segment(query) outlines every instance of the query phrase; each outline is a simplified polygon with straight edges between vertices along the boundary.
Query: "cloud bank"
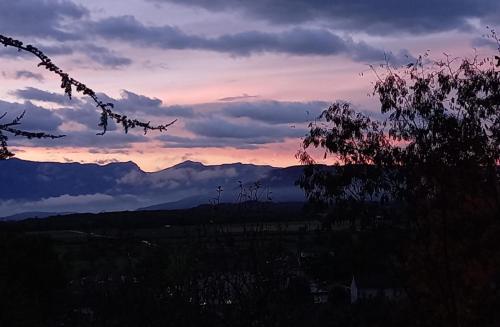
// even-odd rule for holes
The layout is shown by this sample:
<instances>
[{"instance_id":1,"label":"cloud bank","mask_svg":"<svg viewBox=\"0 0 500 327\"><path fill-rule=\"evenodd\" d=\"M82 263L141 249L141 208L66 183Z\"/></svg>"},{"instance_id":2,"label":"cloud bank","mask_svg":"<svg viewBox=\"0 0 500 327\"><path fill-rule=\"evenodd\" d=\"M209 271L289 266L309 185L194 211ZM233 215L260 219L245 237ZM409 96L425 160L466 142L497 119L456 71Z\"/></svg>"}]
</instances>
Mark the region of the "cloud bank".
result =
<instances>
[{"instance_id":1,"label":"cloud bank","mask_svg":"<svg viewBox=\"0 0 500 327\"><path fill-rule=\"evenodd\" d=\"M404 33L421 34L440 32L458 29L470 29L470 19L480 19L484 24L497 23L500 15L500 3L496 0L445 0L435 1L431 0L411 1L387 0L258 0L247 1L241 0L149 0L158 3L173 3L184 6L200 7L213 12L227 11L232 12L238 12L250 18L263 20L271 24L286 25L299 24L320 21L339 30L350 31L360 31L375 35L391 35Z\"/></svg>"}]
</instances>

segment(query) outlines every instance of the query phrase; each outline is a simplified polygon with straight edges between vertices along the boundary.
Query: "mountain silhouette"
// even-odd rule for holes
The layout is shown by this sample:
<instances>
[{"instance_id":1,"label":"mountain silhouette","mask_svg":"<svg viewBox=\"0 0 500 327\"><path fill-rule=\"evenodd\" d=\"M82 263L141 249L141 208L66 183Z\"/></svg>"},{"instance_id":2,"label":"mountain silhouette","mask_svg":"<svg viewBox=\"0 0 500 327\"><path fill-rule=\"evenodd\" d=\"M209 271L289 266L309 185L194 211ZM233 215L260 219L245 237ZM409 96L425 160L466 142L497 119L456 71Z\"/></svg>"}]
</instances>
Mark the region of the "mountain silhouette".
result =
<instances>
[{"instance_id":1,"label":"mountain silhouette","mask_svg":"<svg viewBox=\"0 0 500 327\"><path fill-rule=\"evenodd\" d=\"M269 166L237 163L217 165L207 165L194 161L186 161L157 172L144 172L133 162L110 163L105 165L73 163L36 162L18 159L0 160L0 185L10 185L0 188L0 218L25 212L94 212L124 210L132 210L149 207L171 209L181 209L209 203L217 196L216 187L221 186L223 190L221 197L222 202L236 202L244 200L254 200L284 202L305 200L303 192L295 184L301 175L304 167L298 166L279 168ZM241 192L247 195L242 199Z\"/></svg>"}]
</instances>

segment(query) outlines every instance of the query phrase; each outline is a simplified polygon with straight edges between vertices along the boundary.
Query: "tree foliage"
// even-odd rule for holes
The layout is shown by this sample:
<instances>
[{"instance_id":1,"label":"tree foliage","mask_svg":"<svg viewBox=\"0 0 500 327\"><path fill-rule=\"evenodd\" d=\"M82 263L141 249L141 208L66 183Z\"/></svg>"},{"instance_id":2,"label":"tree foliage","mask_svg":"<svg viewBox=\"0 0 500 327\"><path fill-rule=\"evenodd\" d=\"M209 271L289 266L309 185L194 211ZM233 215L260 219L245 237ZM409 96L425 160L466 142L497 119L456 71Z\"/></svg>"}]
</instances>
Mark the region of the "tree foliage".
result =
<instances>
[{"instance_id":1,"label":"tree foliage","mask_svg":"<svg viewBox=\"0 0 500 327\"><path fill-rule=\"evenodd\" d=\"M413 63L398 69L386 65L382 73L375 69L376 78L373 93L380 101L381 120L376 120L355 111L349 103L335 103L322 113L318 122L312 123L298 156L301 161L309 165L300 183L311 200L336 204L337 212L357 216L368 204L389 202L402 209L412 236L407 245L405 256L399 263L401 271L405 273L409 295L420 314L418 319L433 325L458 326L488 325L496 315L494 310L484 313L499 297L498 290L491 286L497 283L500 260L497 240L492 233L500 231L500 178L498 166L500 162L500 77L498 56L465 58L453 58L447 55L441 60L432 62L426 53ZM325 157L332 156L338 161L334 171L317 165L308 151L311 147L321 149Z\"/></svg>"},{"instance_id":2,"label":"tree foliage","mask_svg":"<svg viewBox=\"0 0 500 327\"><path fill-rule=\"evenodd\" d=\"M153 125L149 122L144 122L119 113L115 112L113 103L106 103L101 100L94 90L70 76L60 68L47 56L39 49L29 44L26 45L20 41L0 34L0 43L6 47L10 47L32 54L40 60L38 67L42 67L58 76L61 80L61 87L66 95L71 99L74 89L79 93L90 97L101 112L98 125L103 129L98 135L103 135L106 133L109 119L121 125L126 133L132 128L142 128L145 134L151 130L166 131L168 127L174 124L176 120L160 125ZM4 133L9 133L18 136L29 138L59 138L65 135L53 135L41 132L34 132L22 130L15 127L19 124L25 113L10 122L5 124L0 124L0 159L5 159L14 155L7 148L8 137ZM6 114L0 116L0 120L6 116Z\"/></svg>"}]
</instances>

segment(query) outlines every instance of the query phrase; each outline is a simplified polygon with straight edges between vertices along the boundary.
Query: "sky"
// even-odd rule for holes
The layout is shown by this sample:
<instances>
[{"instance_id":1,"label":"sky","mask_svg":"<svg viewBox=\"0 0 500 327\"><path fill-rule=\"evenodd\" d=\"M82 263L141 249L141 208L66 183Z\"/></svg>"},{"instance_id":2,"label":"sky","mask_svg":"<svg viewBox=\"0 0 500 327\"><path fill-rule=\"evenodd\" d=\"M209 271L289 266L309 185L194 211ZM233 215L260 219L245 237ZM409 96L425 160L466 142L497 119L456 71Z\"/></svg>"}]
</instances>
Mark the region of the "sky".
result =
<instances>
[{"instance_id":1,"label":"sky","mask_svg":"<svg viewBox=\"0 0 500 327\"><path fill-rule=\"evenodd\" d=\"M388 62L394 65L405 65L427 51L436 59L445 53L455 56L469 56L491 52L494 45L482 36L500 20L500 0L444 0L438 1L356 0L163 0L0 0L0 33L40 47L60 67L98 93L102 99L115 104L115 110L141 120L159 124L178 120L168 131L143 134L139 131L124 132L113 124L106 135L98 136L99 112L88 98L79 95L70 100L63 95L58 78L38 67L36 58L10 49L0 49L0 112L8 112L6 120L26 111L21 128L68 135L57 140L27 140L13 137L9 139L10 148L18 158L41 161L108 163L118 161L135 161L144 171L156 171L186 160L215 164L237 162L286 166L299 164L295 156L310 123L334 101L349 101L358 110L375 116L379 110L376 99L369 97L375 77L369 66Z\"/></svg>"}]
</instances>

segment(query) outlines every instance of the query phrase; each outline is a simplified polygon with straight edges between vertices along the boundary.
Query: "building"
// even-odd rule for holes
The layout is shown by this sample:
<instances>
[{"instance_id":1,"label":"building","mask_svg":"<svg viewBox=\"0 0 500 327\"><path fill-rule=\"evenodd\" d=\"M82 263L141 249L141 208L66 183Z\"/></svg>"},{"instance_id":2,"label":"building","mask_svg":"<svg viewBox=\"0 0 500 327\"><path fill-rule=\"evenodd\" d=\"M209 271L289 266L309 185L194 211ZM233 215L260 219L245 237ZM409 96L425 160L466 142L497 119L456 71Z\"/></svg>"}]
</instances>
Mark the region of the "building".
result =
<instances>
[{"instance_id":1,"label":"building","mask_svg":"<svg viewBox=\"0 0 500 327\"><path fill-rule=\"evenodd\" d=\"M398 282L394 279L389 278L388 275L380 274L360 274L352 277L350 289L350 300L351 304L357 303L358 301L382 299L390 301L398 301L404 298L405 294L404 290Z\"/></svg>"}]
</instances>

